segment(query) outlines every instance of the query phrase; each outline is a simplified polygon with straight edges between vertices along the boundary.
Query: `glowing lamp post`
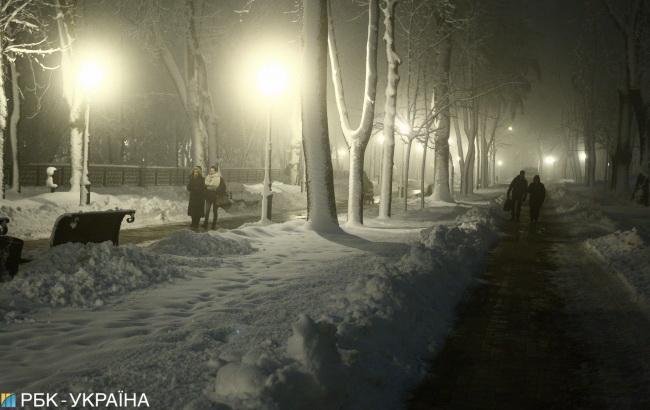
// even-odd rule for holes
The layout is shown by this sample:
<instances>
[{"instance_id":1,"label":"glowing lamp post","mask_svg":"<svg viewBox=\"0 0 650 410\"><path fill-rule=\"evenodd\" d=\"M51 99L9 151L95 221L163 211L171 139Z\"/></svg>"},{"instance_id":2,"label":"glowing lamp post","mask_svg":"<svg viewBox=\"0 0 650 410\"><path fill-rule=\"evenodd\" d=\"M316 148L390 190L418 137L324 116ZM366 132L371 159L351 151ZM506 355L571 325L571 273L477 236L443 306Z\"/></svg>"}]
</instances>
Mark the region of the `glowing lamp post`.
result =
<instances>
[{"instance_id":1,"label":"glowing lamp post","mask_svg":"<svg viewBox=\"0 0 650 410\"><path fill-rule=\"evenodd\" d=\"M549 166L551 167L551 177L554 177L554 165L556 161L556 159L554 156L550 155L544 158L544 163Z\"/></svg>"},{"instance_id":2,"label":"glowing lamp post","mask_svg":"<svg viewBox=\"0 0 650 410\"><path fill-rule=\"evenodd\" d=\"M81 68L79 75L79 82L84 92L85 102L85 125L82 140L82 174L80 180L80 206L84 204L84 195L86 205L90 204L90 182L88 177L90 124L90 96L93 91L98 88L104 77L104 73L101 67L93 63L86 63Z\"/></svg>"},{"instance_id":3,"label":"glowing lamp post","mask_svg":"<svg viewBox=\"0 0 650 410\"><path fill-rule=\"evenodd\" d=\"M283 93L287 85L287 74L284 68L277 64L272 63L261 67L257 74L257 87L266 99L267 107L267 126L266 143L265 168L262 197L261 222L269 222L272 214L272 192L271 169L271 161L272 145L271 141L272 129L272 111L274 98Z\"/></svg>"},{"instance_id":4,"label":"glowing lamp post","mask_svg":"<svg viewBox=\"0 0 650 410\"><path fill-rule=\"evenodd\" d=\"M502 160L498 160L496 166L497 164L498 170L496 173L496 182L498 183L499 178L500 174L501 167L503 166L503 162Z\"/></svg>"}]
</instances>

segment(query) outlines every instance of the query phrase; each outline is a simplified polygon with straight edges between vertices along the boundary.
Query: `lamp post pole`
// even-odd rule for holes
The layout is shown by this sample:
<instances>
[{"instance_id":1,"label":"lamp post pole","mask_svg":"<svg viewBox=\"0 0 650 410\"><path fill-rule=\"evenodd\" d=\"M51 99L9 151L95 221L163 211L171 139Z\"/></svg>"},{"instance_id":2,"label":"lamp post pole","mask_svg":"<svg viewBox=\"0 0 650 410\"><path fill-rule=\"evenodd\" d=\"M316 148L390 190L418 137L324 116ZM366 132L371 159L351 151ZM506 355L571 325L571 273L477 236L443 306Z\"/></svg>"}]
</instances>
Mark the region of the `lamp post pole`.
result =
<instances>
[{"instance_id":1,"label":"lamp post pole","mask_svg":"<svg viewBox=\"0 0 650 410\"><path fill-rule=\"evenodd\" d=\"M261 222L265 222L270 221L272 214L272 194L271 166L272 140L271 142L272 130L272 106L269 101L267 112L267 124L266 143L265 164L263 188L263 193L261 215Z\"/></svg>"},{"instance_id":2,"label":"lamp post pole","mask_svg":"<svg viewBox=\"0 0 650 410\"><path fill-rule=\"evenodd\" d=\"M80 200L79 205L82 206L85 202L86 206L90 204L90 184L88 176L88 167L89 163L88 159L89 151L89 142L90 120L90 101L88 95L86 95L85 114L85 121L84 132L82 138L82 174L80 180Z\"/></svg>"}]
</instances>

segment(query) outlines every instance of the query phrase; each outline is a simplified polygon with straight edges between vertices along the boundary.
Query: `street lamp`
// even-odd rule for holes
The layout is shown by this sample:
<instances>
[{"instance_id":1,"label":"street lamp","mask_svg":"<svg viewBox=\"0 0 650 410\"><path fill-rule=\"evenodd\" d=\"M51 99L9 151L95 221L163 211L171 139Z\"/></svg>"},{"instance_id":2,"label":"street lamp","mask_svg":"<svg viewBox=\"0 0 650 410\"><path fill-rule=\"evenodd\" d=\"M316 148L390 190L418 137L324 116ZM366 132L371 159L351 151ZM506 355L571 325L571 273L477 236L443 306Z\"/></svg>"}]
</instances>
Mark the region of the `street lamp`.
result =
<instances>
[{"instance_id":1,"label":"street lamp","mask_svg":"<svg viewBox=\"0 0 650 410\"><path fill-rule=\"evenodd\" d=\"M587 154L584 152L580 152L579 155L579 159L584 162L587 158Z\"/></svg>"},{"instance_id":2,"label":"street lamp","mask_svg":"<svg viewBox=\"0 0 650 410\"><path fill-rule=\"evenodd\" d=\"M513 126L511 125L507 127L508 131L512 132L513 130Z\"/></svg>"},{"instance_id":3,"label":"street lamp","mask_svg":"<svg viewBox=\"0 0 650 410\"><path fill-rule=\"evenodd\" d=\"M102 68L96 64L91 62L87 62L81 68L79 72L79 82L84 92L85 108L85 122L84 133L82 139L82 174L80 180L80 206L84 204L84 195L86 205L90 205L90 182L88 176L90 124L90 96L93 91L97 89L104 77L104 72Z\"/></svg>"},{"instance_id":4,"label":"street lamp","mask_svg":"<svg viewBox=\"0 0 650 410\"><path fill-rule=\"evenodd\" d=\"M266 99L267 107L267 124L266 145L265 168L262 197L261 222L270 222L272 211L272 192L271 169L271 158L272 146L271 142L272 128L272 105L274 98L283 93L287 85L288 78L286 70L280 65L276 63L270 63L261 67L257 74L257 86Z\"/></svg>"},{"instance_id":5,"label":"street lamp","mask_svg":"<svg viewBox=\"0 0 650 410\"><path fill-rule=\"evenodd\" d=\"M554 156L548 155L550 156L546 156L544 160L545 164L549 165L553 165L556 161L556 158Z\"/></svg>"}]
</instances>

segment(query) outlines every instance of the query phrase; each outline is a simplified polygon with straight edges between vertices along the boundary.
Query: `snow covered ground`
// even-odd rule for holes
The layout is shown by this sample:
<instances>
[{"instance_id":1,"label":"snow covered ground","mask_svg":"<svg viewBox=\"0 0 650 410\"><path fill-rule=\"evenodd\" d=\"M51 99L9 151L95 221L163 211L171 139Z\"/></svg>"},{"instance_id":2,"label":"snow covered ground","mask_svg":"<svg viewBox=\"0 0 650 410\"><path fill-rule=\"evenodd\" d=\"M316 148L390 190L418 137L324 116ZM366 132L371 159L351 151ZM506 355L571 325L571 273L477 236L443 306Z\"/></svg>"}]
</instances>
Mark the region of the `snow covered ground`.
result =
<instances>
[{"instance_id":1,"label":"snow covered ground","mask_svg":"<svg viewBox=\"0 0 650 410\"><path fill-rule=\"evenodd\" d=\"M146 246L68 245L51 249L43 258L27 265L13 282L0 286L4 323L0 323L0 385L11 391L91 392L145 392L154 408L204 409L209 408L358 408L393 409L402 407L407 390L415 385L426 372L426 360L435 352L449 330L454 309L465 289L470 285L490 244L496 239L494 207L463 206L428 208L387 222L368 219L368 226L347 229L339 234L321 235L305 230L303 220L218 233L182 231Z\"/></svg>"},{"instance_id":2,"label":"snow covered ground","mask_svg":"<svg viewBox=\"0 0 650 410\"><path fill-rule=\"evenodd\" d=\"M574 234L585 238L584 245L606 268L619 277L629 291L632 298L650 313L650 208L640 206L627 199L602 190L590 190L581 187L561 185L553 188L552 194L559 204L557 211L564 217L578 223L574 225Z\"/></svg>"},{"instance_id":3,"label":"snow covered ground","mask_svg":"<svg viewBox=\"0 0 650 410\"><path fill-rule=\"evenodd\" d=\"M10 217L9 234L25 240L49 237L56 218L63 213L85 211L94 211L116 209L136 209L136 219L132 224L123 223L122 229L130 229L162 224L188 222L187 209L188 195L184 187L122 187L99 188L91 194L91 205L79 207L79 193L62 192L48 193L41 187L26 187L21 196L9 192L6 200L0 200L0 214ZM246 185L232 183L227 186L233 194L233 199L239 201L227 212L219 208L219 218L227 218L232 214L259 212L257 203L260 199L261 185ZM277 211L301 209L306 207L306 197L299 187L276 182L274 186L274 209Z\"/></svg>"}]
</instances>

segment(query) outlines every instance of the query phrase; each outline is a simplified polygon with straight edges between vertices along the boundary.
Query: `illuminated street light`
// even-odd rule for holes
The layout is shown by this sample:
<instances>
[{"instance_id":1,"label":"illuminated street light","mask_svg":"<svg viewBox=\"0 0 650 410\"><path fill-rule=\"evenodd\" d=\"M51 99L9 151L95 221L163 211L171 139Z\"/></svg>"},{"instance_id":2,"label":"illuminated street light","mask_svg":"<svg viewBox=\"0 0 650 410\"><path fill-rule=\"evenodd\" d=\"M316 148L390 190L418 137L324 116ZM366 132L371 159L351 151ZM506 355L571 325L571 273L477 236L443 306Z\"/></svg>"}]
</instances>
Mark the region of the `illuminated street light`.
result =
<instances>
[{"instance_id":1,"label":"illuminated street light","mask_svg":"<svg viewBox=\"0 0 650 410\"><path fill-rule=\"evenodd\" d=\"M580 151L579 156L580 161L585 161L587 158L587 154L585 152L581 152Z\"/></svg>"},{"instance_id":2,"label":"illuminated street light","mask_svg":"<svg viewBox=\"0 0 650 410\"><path fill-rule=\"evenodd\" d=\"M90 181L88 176L90 125L90 97L93 91L97 90L104 79L104 71L102 67L93 62L87 62L80 68L78 80L84 92L85 100L85 122L84 133L82 139L82 174L80 180L80 206L84 204L84 196L86 205L90 205Z\"/></svg>"},{"instance_id":3,"label":"illuminated street light","mask_svg":"<svg viewBox=\"0 0 650 410\"><path fill-rule=\"evenodd\" d=\"M270 221L272 213L272 192L271 169L271 158L272 148L271 144L272 126L272 119L273 97L276 97L283 93L286 88L288 80L287 71L280 65L275 62L262 66L257 73L257 86L260 91L267 99L267 126L266 143L265 170L262 197L261 222L265 223Z\"/></svg>"},{"instance_id":4,"label":"illuminated street light","mask_svg":"<svg viewBox=\"0 0 650 410\"><path fill-rule=\"evenodd\" d=\"M90 62L84 64L81 69L79 73L79 80L82 87L87 92L94 90L99 86L104 78L104 71L101 67L94 63Z\"/></svg>"},{"instance_id":5,"label":"illuminated street light","mask_svg":"<svg viewBox=\"0 0 650 410\"><path fill-rule=\"evenodd\" d=\"M497 166L499 166L499 167L503 165L503 161L499 160L498 162L497 160Z\"/></svg>"},{"instance_id":6,"label":"illuminated street light","mask_svg":"<svg viewBox=\"0 0 650 410\"><path fill-rule=\"evenodd\" d=\"M512 132L513 130L513 126L511 125L507 127L508 131Z\"/></svg>"},{"instance_id":7,"label":"illuminated street light","mask_svg":"<svg viewBox=\"0 0 650 410\"><path fill-rule=\"evenodd\" d=\"M264 96L269 97L277 96L283 93L287 86L288 78L287 71L280 65L276 63L269 63L269 64L262 66L257 73L257 86Z\"/></svg>"},{"instance_id":8,"label":"illuminated street light","mask_svg":"<svg viewBox=\"0 0 650 410\"><path fill-rule=\"evenodd\" d=\"M549 165L553 165L556 161L556 158L553 156L548 156L544 158L544 160L545 164Z\"/></svg>"}]
</instances>

